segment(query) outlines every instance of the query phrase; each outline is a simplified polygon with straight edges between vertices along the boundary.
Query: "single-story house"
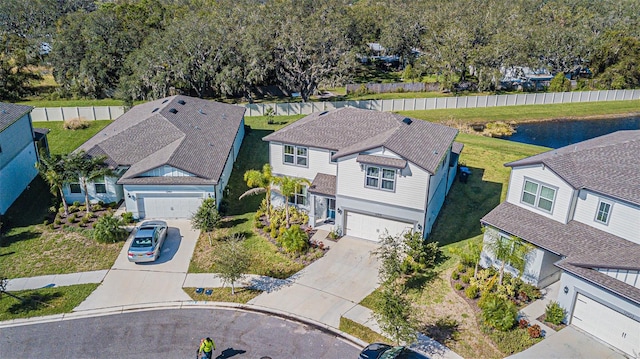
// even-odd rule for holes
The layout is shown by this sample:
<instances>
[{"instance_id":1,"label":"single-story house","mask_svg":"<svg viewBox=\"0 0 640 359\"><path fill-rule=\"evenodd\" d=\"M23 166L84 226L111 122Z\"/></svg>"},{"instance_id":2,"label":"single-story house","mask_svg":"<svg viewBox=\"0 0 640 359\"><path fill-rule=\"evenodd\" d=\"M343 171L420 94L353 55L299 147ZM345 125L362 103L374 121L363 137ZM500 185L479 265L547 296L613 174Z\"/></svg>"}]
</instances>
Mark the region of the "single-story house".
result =
<instances>
[{"instance_id":1,"label":"single-story house","mask_svg":"<svg viewBox=\"0 0 640 359\"><path fill-rule=\"evenodd\" d=\"M521 275L524 280L542 288L560 280L560 289L557 300L567 312L566 321L626 354L635 357L640 353L640 155L640 130L617 132L505 164L512 169L506 200L481 219L483 225L506 237L516 236L533 245L534 249L527 255L523 274L507 265L507 269L515 275ZM485 267L500 264L490 253L483 252L481 262ZM485 230L485 242L492 240Z\"/></svg>"},{"instance_id":2,"label":"single-story house","mask_svg":"<svg viewBox=\"0 0 640 359\"><path fill-rule=\"evenodd\" d=\"M34 139L34 131L30 114L33 107L0 102L0 215L5 214L8 209L39 173L35 166L38 160L38 154Z\"/></svg>"},{"instance_id":3,"label":"single-story house","mask_svg":"<svg viewBox=\"0 0 640 359\"><path fill-rule=\"evenodd\" d=\"M343 234L378 241L380 236L386 232L393 235L409 230L422 232L425 238L429 234L457 172L458 157L463 145L453 141L458 131L446 126L408 118L397 114L353 108L341 108L334 110L311 114L263 138L269 142L269 159L274 175L303 178L311 182L310 186L304 186L298 194L286 200L309 212L309 225L314 227L329 223L334 223L334 229Z\"/></svg>"},{"instance_id":4,"label":"single-story house","mask_svg":"<svg viewBox=\"0 0 640 359\"><path fill-rule=\"evenodd\" d=\"M153 101L133 107L78 148L91 156L106 156L106 163L114 172L114 177L106 177L89 185L89 195L92 202L118 202L124 199L127 211L132 212L135 218L190 218L205 198L215 198L218 206L221 200L244 137L244 108L238 106L179 95ZM69 183L64 190L66 200L84 202L84 194L79 183Z\"/></svg>"}]
</instances>

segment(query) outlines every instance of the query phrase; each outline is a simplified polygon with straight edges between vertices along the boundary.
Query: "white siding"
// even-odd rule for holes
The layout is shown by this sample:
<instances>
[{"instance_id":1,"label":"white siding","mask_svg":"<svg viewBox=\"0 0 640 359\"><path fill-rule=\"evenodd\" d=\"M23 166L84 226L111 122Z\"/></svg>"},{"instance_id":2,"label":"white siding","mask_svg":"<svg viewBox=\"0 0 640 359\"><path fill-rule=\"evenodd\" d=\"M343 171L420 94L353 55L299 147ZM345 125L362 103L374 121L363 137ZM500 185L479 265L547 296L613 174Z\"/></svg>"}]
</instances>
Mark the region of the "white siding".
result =
<instances>
[{"instance_id":1,"label":"white siding","mask_svg":"<svg viewBox=\"0 0 640 359\"><path fill-rule=\"evenodd\" d=\"M314 179L317 173L322 173L332 175L336 175L337 165L330 162L330 150L308 147L308 166L304 167L287 164L284 164L283 159L284 144L270 141L269 146L270 163L274 174L295 177L305 178L311 181Z\"/></svg>"},{"instance_id":2,"label":"white siding","mask_svg":"<svg viewBox=\"0 0 640 359\"><path fill-rule=\"evenodd\" d=\"M520 167L512 168L507 197L507 202L514 204L562 223L567 223L570 215L571 205L574 194L574 189L558 176L549 169L540 165L534 166ZM521 202L525 177L526 178L551 187L556 188L555 198L551 213L545 211Z\"/></svg>"},{"instance_id":3,"label":"white siding","mask_svg":"<svg viewBox=\"0 0 640 359\"><path fill-rule=\"evenodd\" d=\"M585 224L633 242L640 244L640 208L631 205L627 203L613 200L593 193L585 190L581 190L578 197L574 216L574 220ZM609 219L607 224L602 223L595 220L600 199L612 205L609 215Z\"/></svg>"},{"instance_id":4,"label":"white siding","mask_svg":"<svg viewBox=\"0 0 640 359\"><path fill-rule=\"evenodd\" d=\"M37 160L35 147L32 141L16 154L10 162L0 169L0 214L4 214L7 210L36 176L38 172L35 166ZM5 143L2 144L4 150Z\"/></svg>"},{"instance_id":5,"label":"white siding","mask_svg":"<svg viewBox=\"0 0 640 359\"><path fill-rule=\"evenodd\" d=\"M153 195L158 196L164 194L168 196L178 196L183 193L187 196L198 195L200 198L215 197L214 186L199 186L177 185L124 185L124 198L127 211L132 212L135 218L139 218L138 205L138 198L144 197L145 195L149 196Z\"/></svg>"},{"instance_id":6,"label":"white siding","mask_svg":"<svg viewBox=\"0 0 640 359\"><path fill-rule=\"evenodd\" d=\"M91 182L86 185L88 190L90 203L96 203L100 201L105 203L118 202L123 199L123 192L121 186L116 184L118 178L114 177L105 177L106 193L96 193L95 188L95 184ZM69 203L77 202L84 203L85 201L84 189L81 189L81 193L71 193L69 185L66 185L63 191L66 200Z\"/></svg>"},{"instance_id":7,"label":"white siding","mask_svg":"<svg viewBox=\"0 0 640 359\"><path fill-rule=\"evenodd\" d=\"M139 177L190 177L195 176L188 172L168 165L164 165L151 170L141 174Z\"/></svg>"},{"instance_id":8,"label":"white siding","mask_svg":"<svg viewBox=\"0 0 640 359\"><path fill-rule=\"evenodd\" d=\"M640 288L640 272L635 270L616 269L600 268L599 267L598 271L611 277L621 281L637 288Z\"/></svg>"},{"instance_id":9,"label":"white siding","mask_svg":"<svg viewBox=\"0 0 640 359\"><path fill-rule=\"evenodd\" d=\"M377 202L394 204L398 206L407 207L424 211L426 206L426 195L428 188L429 178L429 174L420 168L409 162L405 169L397 171L396 175L395 192L365 187L365 167L356 161L357 154L340 159L336 191L338 195L364 199Z\"/></svg>"}]
</instances>

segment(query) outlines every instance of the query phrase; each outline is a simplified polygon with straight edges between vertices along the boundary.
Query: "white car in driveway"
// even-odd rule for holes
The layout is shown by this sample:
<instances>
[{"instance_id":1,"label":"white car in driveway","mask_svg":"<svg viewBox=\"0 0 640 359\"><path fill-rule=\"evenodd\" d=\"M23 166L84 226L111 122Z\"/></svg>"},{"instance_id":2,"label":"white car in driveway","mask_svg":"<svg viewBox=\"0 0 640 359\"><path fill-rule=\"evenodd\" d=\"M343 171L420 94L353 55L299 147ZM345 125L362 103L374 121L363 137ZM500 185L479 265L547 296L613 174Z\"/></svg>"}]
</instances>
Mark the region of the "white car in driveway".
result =
<instances>
[{"instance_id":1,"label":"white car in driveway","mask_svg":"<svg viewBox=\"0 0 640 359\"><path fill-rule=\"evenodd\" d=\"M163 221L146 221L139 226L135 235L130 245L127 255L129 262L152 262L156 260L160 257L162 246L166 238L168 229L167 223Z\"/></svg>"}]
</instances>

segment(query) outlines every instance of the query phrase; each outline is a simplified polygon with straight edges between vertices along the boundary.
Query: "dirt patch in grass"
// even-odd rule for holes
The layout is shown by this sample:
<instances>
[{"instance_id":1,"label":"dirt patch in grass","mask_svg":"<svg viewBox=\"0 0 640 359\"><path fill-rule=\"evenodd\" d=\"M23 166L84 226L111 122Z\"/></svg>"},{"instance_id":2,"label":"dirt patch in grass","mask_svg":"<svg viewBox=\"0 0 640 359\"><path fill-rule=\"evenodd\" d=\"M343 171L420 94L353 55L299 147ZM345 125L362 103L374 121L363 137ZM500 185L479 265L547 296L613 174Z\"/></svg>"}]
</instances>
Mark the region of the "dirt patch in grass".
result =
<instances>
[{"instance_id":1,"label":"dirt patch in grass","mask_svg":"<svg viewBox=\"0 0 640 359\"><path fill-rule=\"evenodd\" d=\"M505 357L481 331L477 324L476 313L468 303L455 293L450 284L449 279L454 268L450 268L441 272L438 276L429 286L429 290L423 290L419 299L415 302L416 307L420 309L419 319L424 327L426 332L440 338L435 338L457 353L466 358L500 358ZM458 323L455 327L451 324Z\"/></svg>"},{"instance_id":2,"label":"dirt patch in grass","mask_svg":"<svg viewBox=\"0 0 640 359\"><path fill-rule=\"evenodd\" d=\"M207 295L204 291L201 293L196 293L196 288L188 287L182 288L193 300L200 301L228 302L245 304L262 293L262 291L245 288L235 288L235 294L231 294L231 287L217 288L211 288L211 293Z\"/></svg>"}]
</instances>

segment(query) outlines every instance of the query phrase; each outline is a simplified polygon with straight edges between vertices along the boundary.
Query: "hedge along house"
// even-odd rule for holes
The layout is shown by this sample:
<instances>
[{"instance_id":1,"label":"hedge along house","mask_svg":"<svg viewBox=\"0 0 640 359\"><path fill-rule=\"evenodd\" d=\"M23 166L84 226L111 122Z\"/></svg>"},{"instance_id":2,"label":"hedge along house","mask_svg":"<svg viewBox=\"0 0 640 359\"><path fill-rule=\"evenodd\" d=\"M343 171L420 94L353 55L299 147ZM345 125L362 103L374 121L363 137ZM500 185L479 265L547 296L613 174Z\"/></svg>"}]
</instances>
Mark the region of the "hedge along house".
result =
<instances>
[{"instance_id":1,"label":"hedge along house","mask_svg":"<svg viewBox=\"0 0 640 359\"><path fill-rule=\"evenodd\" d=\"M244 108L185 96L178 95L135 106L78 148L85 151L89 156L106 156L106 164L113 169L115 176L97 180L87 186L91 202L118 202L124 199L127 211L133 212L134 218L190 218L205 198L214 198L219 206L244 137ZM84 202L84 194L79 183L70 183L65 190L66 200Z\"/></svg>"},{"instance_id":2,"label":"hedge along house","mask_svg":"<svg viewBox=\"0 0 640 359\"><path fill-rule=\"evenodd\" d=\"M561 288L556 299L567 312L566 321L632 357L640 355L640 156L640 130L617 132L505 164L512 168L506 200L482 218L482 224L492 229L493 235L485 233L485 242L495 240L498 236L507 237L516 236L536 247L527 255L523 274L507 265L508 271L539 287L558 283ZM483 251L481 262L483 266L499 266L500 262L489 253Z\"/></svg>"},{"instance_id":3,"label":"hedge along house","mask_svg":"<svg viewBox=\"0 0 640 359\"><path fill-rule=\"evenodd\" d=\"M311 182L311 186L302 188L300 193L286 200L309 212L310 225L314 227L330 223L343 234L376 241L386 232L392 236L410 230L422 232L425 238L430 232L456 174L459 154L463 144L453 142L458 130L449 127L419 120L413 120L397 114L352 108L342 108L335 110L312 114L263 138L269 142L270 160L274 175L304 178Z\"/></svg>"}]
</instances>

